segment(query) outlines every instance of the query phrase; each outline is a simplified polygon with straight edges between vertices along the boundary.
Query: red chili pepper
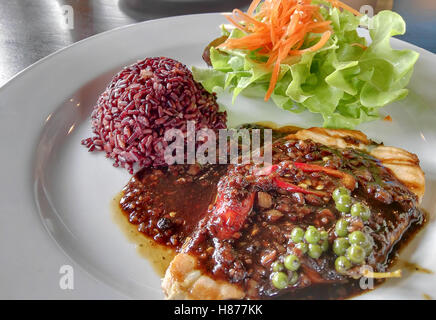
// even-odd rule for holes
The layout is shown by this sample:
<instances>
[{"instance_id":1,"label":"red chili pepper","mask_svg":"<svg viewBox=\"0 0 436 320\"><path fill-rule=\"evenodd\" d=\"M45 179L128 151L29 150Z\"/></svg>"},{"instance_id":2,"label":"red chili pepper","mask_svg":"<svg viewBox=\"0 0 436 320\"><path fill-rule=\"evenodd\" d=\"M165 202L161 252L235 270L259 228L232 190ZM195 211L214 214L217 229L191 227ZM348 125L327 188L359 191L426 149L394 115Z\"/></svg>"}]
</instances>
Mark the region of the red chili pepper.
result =
<instances>
[{"instance_id":1,"label":"red chili pepper","mask_svg":"<svg viewBox=\"0 0 436 320\"><path fill-rule=\"evenodd\" d=\"M345 172L338 170L337 170L330 168L312 164L295 162L294 165L298 168L305 172L323 172L331 176L333 176L341 179L344 186L348 188L350 191L354 190L356 182L355 178L351 175Z\"/></svg>"},{"instance_id":2,"label":"red chili pepper","mask_svg":"<svg viewBox=\"0 0 436 320\"><path fill-rule=\"evenodd\" d=\"M219 197L216 202L214 211L210 226L212 227L210 229L215 236L222 240L231 238L233 234L237 232L241 229L253 206L255 197L255 193L250 193L247 197L240 202L235 203L235 202L226 201L223 196Z\"/></svg>"},{"instance_id":3,"label":"red chili pepper","mask_svg":"<svg viewBox=\"0 0 436 320\"><path fill-rule=\"evenodd\" d=\"M326 192L311 190L300 187L282 180L277 177L273 177L273 183L279 188L283 189L290 192L297 192L305 194L312 194L323 197L328 196ZM255 172L255 175L260 176L266 176L270 175L278 169L280 167L277 165L270 165L272 166L264 167Z\"/></svg>"},{"instance_id":4,"label":"red chili pepper","mask_svg":"<svg viewBox=\"0 0 436 320\"><path fill-rule=\"evenodd\" d=\"M282 180L277 177L276 176L273 180L274 184L279 188L283 189L290 192L296 192L306 194L313 194L322 197L330 196L325 192L312 190L303 188L293 184L286 182Z\"/></svg>"}]
</instances>

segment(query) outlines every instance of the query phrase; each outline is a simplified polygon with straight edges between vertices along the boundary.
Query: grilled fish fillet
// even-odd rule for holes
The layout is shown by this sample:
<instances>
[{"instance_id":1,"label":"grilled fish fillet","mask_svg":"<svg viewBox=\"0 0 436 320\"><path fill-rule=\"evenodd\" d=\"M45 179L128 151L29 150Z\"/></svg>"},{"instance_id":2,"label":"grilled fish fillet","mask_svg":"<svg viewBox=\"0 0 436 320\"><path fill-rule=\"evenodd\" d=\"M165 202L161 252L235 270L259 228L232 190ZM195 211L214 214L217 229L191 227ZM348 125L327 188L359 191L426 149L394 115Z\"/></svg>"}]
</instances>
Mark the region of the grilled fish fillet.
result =
<instances>
[{"instance_id":1,"label":"grilled fish fillet","mask_svg":"<svg viewBox=\"0 0 436 320\"><path fill-rule=\"evenodd\" d=\"M311 128L306 130L301 130L294 134L287 137L290 138L296 138L300 140L310 139L311 140L327 146L341 148L354 148L366 151L371 155L376 158L386 167L390 169L396 178L400 181L414 193L418 196L420 203L425 191L425 179L424 174L419 165L419 160L417 156L405 150L396 147L376 146L362 132L353 130L337 129ZM353 138L353 143L346 142Z\"/></svg>"},{"instance_id":2,"label":"grilled fish fillet","mask_svg":"<svg viewBox=\"0 0 436 320\"><path fill-rule=\"evenodd\" d=\"M179 253L172 261L166 272L162 285L166 299L187 300L215 300L236 299L240 299L244 298L245 294L238 286L222 281L217 281L205 275L199 270L196 268L197 264L197 258L185 253Z\"/></svg>"},{"instance_id":3,"label":"grilled fish fillet","mask_svg":"<svg viewBox=\"0 0 436 320\"><path fill-rule=\"evenodd\" d=\"M424 174L419 165L419 160L416 155L399 148L377 145L368 139L366 135L359 131L349 130L342 130L318 128L311 128L302 130L288 136L289 139L310 140L330 147L343 148L353 148L365 151L379 160L383 165L391 170L395 177L413 192L418 198L420 203L425 191L425 179ZM203 299L207 300L226 299L241 299L245 297L245 294L239 286L223 281L217 281L204 274L202 270L198 268L198 260L195 256L182 252L175 257L168 268L162 283L162 288L165 294L166 299Z\"/></svg>"}]
</instances>

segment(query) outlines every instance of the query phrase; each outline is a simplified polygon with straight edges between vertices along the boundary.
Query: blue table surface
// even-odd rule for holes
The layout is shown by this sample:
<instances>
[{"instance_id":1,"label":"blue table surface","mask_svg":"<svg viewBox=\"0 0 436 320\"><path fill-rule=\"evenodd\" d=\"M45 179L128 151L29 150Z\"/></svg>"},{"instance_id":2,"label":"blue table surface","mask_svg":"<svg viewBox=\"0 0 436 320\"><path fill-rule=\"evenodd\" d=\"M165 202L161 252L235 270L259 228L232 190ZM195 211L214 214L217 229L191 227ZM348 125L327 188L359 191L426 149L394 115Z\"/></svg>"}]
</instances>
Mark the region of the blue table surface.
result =
<instances>
[{"instance_id":1,"label":"blue table surface","mask_svg":"<svg viewBox=\"0 0 436 320\"><path fill-rule=\"evenodd\" d=\"M409 0L395 0L393 10L401 15L405 21L407 27L406 34L398 37L403 40L414 44L430 51L436 54L436 9L430 10L416 6L416 2ZM436 1L436 0L427 0L430 1ZM432 7L436 8L436 6Z\"/></svg>"}]
</instances>

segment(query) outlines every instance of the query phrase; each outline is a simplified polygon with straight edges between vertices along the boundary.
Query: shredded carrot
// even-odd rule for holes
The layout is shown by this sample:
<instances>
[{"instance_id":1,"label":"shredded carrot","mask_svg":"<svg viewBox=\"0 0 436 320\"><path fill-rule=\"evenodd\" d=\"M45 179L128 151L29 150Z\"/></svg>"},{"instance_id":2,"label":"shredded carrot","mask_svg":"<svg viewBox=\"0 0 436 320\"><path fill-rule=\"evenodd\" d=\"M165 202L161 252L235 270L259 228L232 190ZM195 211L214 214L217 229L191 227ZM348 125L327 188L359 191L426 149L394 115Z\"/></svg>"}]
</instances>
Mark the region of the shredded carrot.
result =
<instances>
[{"instance_id":1,"label":"shredded carrot","mask_svg":"<svg viewBox=\"0 0 436 320\"><path fill-rule=\"evenodd\" d=\"M387 115L383 120L388 122L392 122L393 121L391 116L389 115Z\"/></svg>"},{"instance_id":2,"label":"shredded carrot","mask_svg":"<svg viewBox=\"0 0 436 320\"><path fill-rule=\"evenodd\" d=\"M295 63L302 54L319 50L325 46L332 34L331 21L325 21L320 12L320 6L312 4L312 0L253 0L246 13L238 9L233 10L232 15L226 17L230 23L247 35L240 38L228 39L217 48L256 50L267 57L266 67L272 69L269 87L265 96L266 102L271 97L280 75L280 66L282 62ZM356 15L361 15L356 10L338 0L324 0L334 7L346 10Z\"/></svg>"},{"instance_id":3,"label":"shredded carrot","mask_svg":"<svg viewBox=\"0 0 436 320\"><path fill-rule=\"evenodd\" d=\"M302 53L310 52L314 52L322 48L326 43L329 39L331 35L331 31L326 31L322 36L319 41L319 42L314 45L313 46L303 50L297 50L297 52Z\"/></svg>"},{"instance_id":4,"label":"shredded carrot","mask_svg":"<svg viewBox=\"0 0 436 320\"><path fill-rule=\"evenodd\" d=\"M250 5L247 12L249 14L247 15L252 15L258 6L261 1L262 0L254 0Z\"/></svg>"},{"instance_id":5,"label":"shredded carrot","mask_svg":"<svg viewBox=\"0 0 436 320\"><path fill-rule=\"evenodd\" d=\"M361 14L360 12L354 9L348 5L337 0L326 0L329 2L335 7L341 8L350 12L357 16L360 16Z\"/></svg>"},{"instance_id":6,"label":"shredded carrot","mask_svg":"<svg viewBox=\"0 0 436 320\"><path fill-rule=\"evenodd\" d=\"M277 59L273 70L270 82L269 87L266 94L265 99L266 100L268 100L272 93L275 87L276 82L277 82L280 71L280 61L281 60ZM279 54L280 56L280 52L279 50Z\"/></svg>"},{"instance_id":7,"label":"shredded carrot","mask_svg":"<svg viewBox=\"0 0 436 320\"><path fill-rule=\"evenodd\" d=\"M357 46L363 49L364 50L368 49L366 48L368 47L364 45L359 43L352 43L351 46Z\"/></svg>"}]
</instances>

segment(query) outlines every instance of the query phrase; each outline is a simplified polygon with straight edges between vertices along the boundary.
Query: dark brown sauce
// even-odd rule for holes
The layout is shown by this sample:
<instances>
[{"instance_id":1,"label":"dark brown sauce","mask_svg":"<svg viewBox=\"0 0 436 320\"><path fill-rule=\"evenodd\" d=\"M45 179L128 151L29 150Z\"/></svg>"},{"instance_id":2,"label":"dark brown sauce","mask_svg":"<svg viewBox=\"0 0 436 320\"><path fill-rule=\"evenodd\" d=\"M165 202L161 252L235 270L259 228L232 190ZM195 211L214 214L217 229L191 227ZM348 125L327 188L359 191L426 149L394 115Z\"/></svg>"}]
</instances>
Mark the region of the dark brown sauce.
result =
<instances>
[{"instance_id":1,"label":"dark brown sauce","mask_svg":"<svg viewBox=\"0 0 436 320\"><path fill-rule=\"evenodd\" d=\"M111 203L111 209L114 222L118 225L130 243L134 243L138 254L149 262L155 271L160 277L164 276L165 272L176 253L174 249L157 243L151 238L143 235L143 233L139 232L136 225L130 223L120 206L120 201L123 195L123 191L115 196Z\"/></svg>"},{"instance_id":2,"label":"dark brown sauce","mask_svg":"<svg viewBox=\"0 0 436 320\"><path fill-rule=\"evenodd\" d=\"M118 225L128 240L136 245L136 249L139 255L147 260L151 264L158 276L163 277L169 264L176 254L176 250L172 248L157 243L149 237L138 231L137 226L129 223L125 213L121 208L119 202L123 195L122 191L112 200L111 207L115 223ZM284 300L300 300L304 299L323 300L350 299L370 291L361 289L358 280L343 284L316 285L308 288L302 289L295 293L282 295L276 299ZM394 270L405 268L412 272L419 272L427 274L433 274L433 271L421 267L416 264L401 260L397 258L410 241L422 230L425 224L420 225L414 224L408 230L401 241L395 246L389 258L391 265ZM385 282L382 280L376 280L374 289ZM433 300L428 294L423 293L423 298L427 300Z\"/></svg>"},{"instance_id":3,"label":"dark brown sauce","mask_svg":"<svg viewBox=\"0 0 436 320\"><path fill-rule=\"evenodd\" d=\"M401 239L394 247L391 253L390 260L390 267L396 269L403 269L411 273L434 274L434 271L423 267L413 262L408 261L401 259L400 255L403 250L407 247L412 240L414 240L427 224L431 218L428 212L424 209L420 208L424 218L421 223L413 223L406 231L401 238Z\"/></svg>"},{"instance_id":4,"label":"dark brown sauce","mask_svg":"<svg viewBox=\"0 0 436 320\"><path fill-rule=\"evenodd\" d=\"M136 225L138 230L158 243L178 250L188 235L192 233L198 222L208 211L209 204L213 202L216 195L216 186L219 179L226 171L227 166L221 165L194 167L197 165L180 165L167 170L149 169L144 169L135 174L124 189L120 202L120 206L130 223Z\"/></svg>"},{"instance_id":5,"label":"dark brown sauce","mask_svg":"<svg viewBox=\"0 0 436 320\"><path fill-rule=\"evenodd\" d=\"M305 288L303 288L295 292L279 296L278 299L283 300L340 300L349 299L360 295L371 290L361 290L359 280L353 280L343 284L332 283L334 284L318 284ZM378 281L374 281L374 286L381 284L380 280L376 280Z\"/></svg>"},{"instance_id":6,"label":"dark brown sauce","mask_svg":"<svg viewBox=\"0 0 436 320\"><path fill-rule=\"evenodd\" d=\"M216 196L216 185L218 180L226 171L226 166L218 166L202 167L200 176L205 178L199 179L188 174L192 167L187 166L179 172L161 171L156 175L154 170L142 170L134 176L118 198L114 200L115 214L124 218L124 230L128 230L130 240L138 244L138 251L149 260L161 276L176 252L181 246L187 236L191 234L198 222L207 212L210 204ZM283 299L346 299L363 293L367 290L361 290L358 280L340 284L318 284L276 298ZM401 249L421 230L424 223L412 223L400 240L392 249L387 260L389 265L393 265ZM297 131L301 128L293 127L278 128L271 123L257 123L256 126L274 128L275 139ZM384 280L374 280L375 285L381 284ZM175 182L188 177L187 181ZM404 263L404 268L412 266ZM138 210L138 206L142 206L142 210ZM144 201L144 196L149 199ZM118 200L118 208L115 207ZM138 215L138 211L143 213Z\"/></svg>"},{"instance_id":7,"label":"dark brown sauce","mask_svg":"<svg viewBox=\"0 0 436 320\"><path fill-rule=\"evenodd\" d=\"M191 234L196 225L207 212L210 205L216 196L217 182L227 171L227 165L178 165L167 169L143 169L136 173L123 190L123 194L120 201L121 208L131 224L137 225L138 231L151 238L158 243L178 250L183 243L186 237ZM253 125L243 125L242 128L273 128L273 139L278 139L288 134L294 133L302 128L293 126L277 127L273 123L265 122L260 122Z\"/></svg>"}]
</instances>

